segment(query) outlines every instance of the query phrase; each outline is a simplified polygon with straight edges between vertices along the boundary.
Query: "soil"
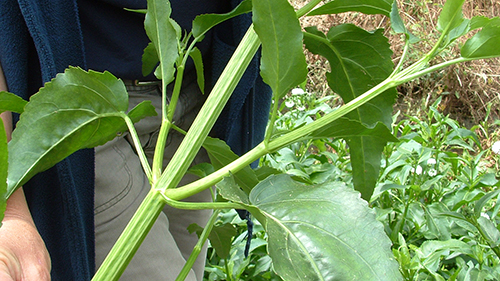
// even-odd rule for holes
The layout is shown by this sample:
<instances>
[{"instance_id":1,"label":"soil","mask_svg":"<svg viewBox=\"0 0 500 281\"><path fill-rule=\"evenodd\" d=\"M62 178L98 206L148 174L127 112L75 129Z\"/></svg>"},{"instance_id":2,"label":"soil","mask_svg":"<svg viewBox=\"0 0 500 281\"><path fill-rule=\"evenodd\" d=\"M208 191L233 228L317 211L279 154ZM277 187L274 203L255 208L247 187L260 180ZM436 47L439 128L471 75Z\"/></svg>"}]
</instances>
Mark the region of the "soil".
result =
<instances>
[{"instance_id":1,"label":"soil","mask_svg":"<svg viewBox=\"0 0 500 281\"><path fill-rule=\"evenodd\" d=\"M488 120L491 124L500 118L500 58L485 60L475 61L453 66L428 76L405 84L398 87L399 97L395 106L395 111L400 110L406 114L416 114L430 105L438 98L442 98L439 108L443 112L468 127L486 120L489 105L491 110ZM422 39L419 43L415 44L412 51L413 55L406 64L408 65L429 50L439 35L435 28L439 14L445 1L441 0L432 1L424 0L406 0L399 1L400 13L410 31ZM398 63L404 44L402 37L391 32L389 19L380 15L365 15L358 13L343 13L345 14L307 17L301 19L302 27L317 26L319 30L326 31L333 26L344 23L353 23L367 30L383 28L392 46L394 63ZM326 83L325 74L329 69L328 62L318 56L308 53L307 55L310 71L307 90L322 96L333 94ZM500 15L500 0L466 0L463 9L464 17L469 18L480 15L491 17ZM459 56L459 47L466 39L457 42L451 51L444 53L436 62L447 60ZM305 4L306 0L292 0L293 5L298 8Z\"/></svg>"}]
</instances>

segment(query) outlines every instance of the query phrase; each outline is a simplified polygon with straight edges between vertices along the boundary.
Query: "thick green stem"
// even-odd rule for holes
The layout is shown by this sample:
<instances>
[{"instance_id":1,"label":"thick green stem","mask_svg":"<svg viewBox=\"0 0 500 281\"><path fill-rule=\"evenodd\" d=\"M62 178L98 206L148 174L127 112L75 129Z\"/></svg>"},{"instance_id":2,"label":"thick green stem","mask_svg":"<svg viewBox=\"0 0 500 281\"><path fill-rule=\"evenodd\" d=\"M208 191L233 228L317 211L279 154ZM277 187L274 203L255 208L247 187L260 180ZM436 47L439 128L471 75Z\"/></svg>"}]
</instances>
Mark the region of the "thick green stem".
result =
<instances>
[{"instance_id":1,"label":"thick green stem","mask_svg":"<svg viewBox=\"0 0 500 281\"><path fill-rule=\"evenodd\" d=\"M133 257L135 253L153 225L165 205L165 201L163 197L158 191L151 189L117 241L93 278L92 281L109 281L118 280Z\"/></svg>"},{"instance_id":2,"label":"thick green stem","mask_svg":"<svg viewBox=\"0 0 500 281\"><path fill-rule=\"evenodd\" d=\"M169 188L175 187L179 182L193 160L201 146L214 124L242 76L246 68L259 48L260 42L252 27L250 27L213 89L185 137L183 141L159 180L154 187L163 191Z\"/></svg>"},{"instance_id":3,"label":"thick green stem","mask_svg":"<svg viewBox=\"0 0 500 281\"><path fill-rule=\"evenodd\" d=\"M165 197L175 200L181 200L191 196L200 192L214 185L226 177L233 173L233 174L254 162L257 159L270 152L266 148L265 143L261 143L245 154L229 164L222 168L209 175L194 182L179 188L173 189L168 189L164 191Z\"/></svg>"},{"instance_id":4,"label":"thick green stem","mask_svg":"<svg viewBox=\"0 0 500 281\"><path fill-rule=\"evenodd\" d=\"M215 210L212 214L199 239L188 259L186 263L176 279L176 281L182 281L186 278L195 262L199 255L204 245L208 239L209 235L213 228L220 212L220 210Z\"/></svg>"}]
</instances>

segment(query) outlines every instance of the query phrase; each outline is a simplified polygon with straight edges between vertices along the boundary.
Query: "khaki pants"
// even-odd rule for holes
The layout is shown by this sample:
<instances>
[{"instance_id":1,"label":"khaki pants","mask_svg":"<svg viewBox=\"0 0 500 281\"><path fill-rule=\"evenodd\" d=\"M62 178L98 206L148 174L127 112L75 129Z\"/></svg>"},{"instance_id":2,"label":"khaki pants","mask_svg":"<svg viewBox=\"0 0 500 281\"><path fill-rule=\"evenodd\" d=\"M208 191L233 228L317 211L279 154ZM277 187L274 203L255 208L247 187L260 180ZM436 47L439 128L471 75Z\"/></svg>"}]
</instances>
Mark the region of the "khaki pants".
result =
<instances>
[{"instance_id":1,"label":"khaki pants","mask_svg":"<svg viewBox=\"0 0 500 281\"><path fill-rule=\"evenodd\" d=\"M149 183L144 173L129 136L125 134L95 149L96 153L95 227L96 241L96 267L100 266L107 254L150 189ZM190 211L176 209L166 206L120 280L174 280L185 263L198 239L195 233L189 234L187 227L194 222L204 228L212 210ZM130 99L130 108L144 100L151 100L157 111L158 117L149 117L140 121L136 126L143 147L151 164L157 137L161 121L161 94L158 85L138 86L128 83L127 88ZM200 93L195 83L185 83L189 86L184 89L177 106L174 118L175 124L183 129L187 129L194 119L202 103L204 98ZM164 166L168 163L181 141L183 136L176 132L170 131L165 151ZM187 279L188 280L202 280L203 276L206 254L206 244ZM188 201L211 201L210 191L207 190L192 197ZM201 151L192 165L208 161L207 152ZM192 175L186 175L182 180L181 185L194 181L196 177Z\"/></svg>"}]
</instances>

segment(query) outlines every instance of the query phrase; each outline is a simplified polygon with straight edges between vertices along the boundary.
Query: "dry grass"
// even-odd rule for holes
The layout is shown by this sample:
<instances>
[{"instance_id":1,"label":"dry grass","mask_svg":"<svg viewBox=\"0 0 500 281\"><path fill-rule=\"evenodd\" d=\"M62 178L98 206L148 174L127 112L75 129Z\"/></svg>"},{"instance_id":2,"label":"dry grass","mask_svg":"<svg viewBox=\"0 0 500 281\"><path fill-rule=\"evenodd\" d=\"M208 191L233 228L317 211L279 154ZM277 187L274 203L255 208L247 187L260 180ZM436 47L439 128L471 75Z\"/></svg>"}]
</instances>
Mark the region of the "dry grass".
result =
<instances>
[{"instance_id":1,"label":"dry grass","mask_svg":"<svg viewBox=\"0 0 500 281\"><path fill-rule=\"evenodd\" d=\"M468 126L484 121L488 102L492 104L490 120L500 119L500 59L491 59L489 60L475 61L451 67L425 78L422 78L398 87L399 96L396 108L407 114L416 114L439 97L444 98L439 108L463 124ZM402 16L411 32L423 39L415 45L408 64L415 60L420 56L429 51L438 36L437 32L428 35L428 31L434 31L438 17L445 0L430 1L426 0L405 0L399 2ZM404 43L399 35L391 34L389 20L382 16L368 16L358 13L344 13L346 14L308 17L301 19L303 26L317 26L321 31L326 31L332 26L349 22L369 30L383 27L394 51L393 60L398 62ZM325 81L324 75L328 68L328 64L324 59L311 54L307 54L310 70L308 90L323 96L332 93ZM500 16L500 0L467 0L464 6L464 17L469 18L479 15L491 17ZM451 51L444 54L439 60L451 59L459 54L460 41ZM307 0L294 0L293 4L298 8L304 4Z\"/></svg>"}]
</instances>

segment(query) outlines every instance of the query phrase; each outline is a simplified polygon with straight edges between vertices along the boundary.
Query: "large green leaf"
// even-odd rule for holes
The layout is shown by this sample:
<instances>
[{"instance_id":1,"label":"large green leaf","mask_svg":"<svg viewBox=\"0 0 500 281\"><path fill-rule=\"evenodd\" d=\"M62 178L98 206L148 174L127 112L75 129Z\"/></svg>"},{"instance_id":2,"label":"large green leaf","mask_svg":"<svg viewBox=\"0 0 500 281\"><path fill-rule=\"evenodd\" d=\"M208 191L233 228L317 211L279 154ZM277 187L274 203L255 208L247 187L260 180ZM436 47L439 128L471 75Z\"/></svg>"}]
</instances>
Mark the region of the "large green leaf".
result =
<instances>
[{"instance_id":1,"label":"large green leaf","mask_svg":"<svg viewBox=\"0 0 500 281\"><path fill-rule=\"evenodd\" d=\"M476 59L485 58L489 58L493 57L500 56L500 18L494 18L489 21L480 31L467 41L461 49L461 55L466 58Z\"/></svg>"},{"instance_id":2,"label":"large green leaf","mask_svg":"<svg viewBox=\"0 0 500 281\"><path fill-rule=\"evenodd\" d=\"M255 187L250 194L251 203L261 211L256 215L266 229L268 236L268 249L275 271L285 280L402 280L397 264L390 249L391 243L384 231L383 226L376 218L375 214L355 191L338 182L329 182L321 185L307 186L294 181L287 174L270 177Z\"/></svg>"},{"instance_id":3,"label":"large green leaf","mask_svg":"<svg viewBox=\"0 0 500 281\"><path fill-rule=\"evenodd\" d=\"M384 15L389 16L393 0L336 0L327 3L308 14L309 15L336 14L340 13L353 11L360 12L366 14L380 14Z\"/></svg>"},{"instance_id":4,"label":"large green leaf","mask_svg":"<svg viewBox=\"0 0 500 281\"><path fill-rule=\"evenodd\" d=\"M179 40L178 33L176 29L176 25L170 17L172 11L171 8L170 2L166 0L147 0L147 12L145 18L145 29L148 36L152 42L157 53L160 64L160 75L157 75L167 83L170 83L174 78L175 68L174 66L176 61L179 56L178 45ZM153 47L148 47L146 51L151 52ZM148 54L148 58L151 59L151 54Z\"/></svg>"},{"instance_id":5,"label":"large green leaf","mask_svg":"<svg viewBox=\"0 0 500 281\"><path fill-rule=\"evenodd\" d=\"M244 0L233 10L231 12L224 14L208 14L198 15L193 22L193 26L192 31L195 38L202 36L209 30L218 24L239 15L251 12L252 8L252 0Z\"/></svg>"},{"instance_id":6,"label":"large green leaf","mask_svg":"<svg viewBox=\"0 0 500 281\"><path fill-rule=\"evenodd\" d=\"M3 91L1 92L0 93L0 113L4 112L5 111L9 111L17 113L22 113L27 102L14 94L7 92Z\"/></svg>"},{"instance_id":7,"label":"large green leaf","mask_svg":"<svg viewBox=\"0 0 500 281\"><path fill-rule=\"evenodd\" d=\"M394 68L391 58L392 53L387 38L383 36L381 29L371 33L351 24L344 24L332 28L326 36L315 28L308 28L304 41L307 47L312 53L321 55L328 59L332 70L327 75L328 83L332 90L340 95L345 103L349 102L359 96L387 78ZM354 177L354 185L357 190L362 191L362 197L368 200L372 194L380 166L380 157L385 143L380 143L376 136L361 136L347 138L351 152ZM395 89L390 89L347 115L349 119L358 121L366 126L371 127L380 122L389 127L392 122L392 107L396 94Z\"/></svg>"},{"instance_id":8,"label":"large green leaf","mask_svg":"<svg viewBox=\"0 0 500 281\"><path fill-rule=\"evenodd\" d=\"M2 119L0 119L0 226L1 228L3 217L4 217L4 213L6 209L7 193L7 182L8 160L7 137Z\"/></svg>"},{"instance_id":9,"label":"large green leaf","mask_svg":"<svg viewBox=\"0 0 500 281\"><path fill-rule=\"evenodd\" d=\"M307 74L307 65L302 47L302 41L303 37L300 24L297 18L295 11L287 0L253 0L253 15L254 29L262 43L261 75L263 79L272 89L275 99L281 98L292 88L306 80Z\"/></svg>"},{"instance_id":10,"label":"large green leaf","mask_svg":"<svg viewBox=\"0 0 500 281\"><path fill-rule=\"evenodd\" d=\"M115 138L118 132L126 130L125 118L129 118L125 113L128 108L128 96L124 84L118 79L108 72L100 73L92 71L87 72L79 68L69 68L63 73L59 74L50 82L46 83L44 87L30 99L12 135L12 139L9 143L9 163L8 190L9 194L34 175L51 167L79 149L95 147ZM151 105L142 103L139 110L133 110L133 118L137 121L141 114L146 116L156 114Z\"/></svg>"}]
</instances>

